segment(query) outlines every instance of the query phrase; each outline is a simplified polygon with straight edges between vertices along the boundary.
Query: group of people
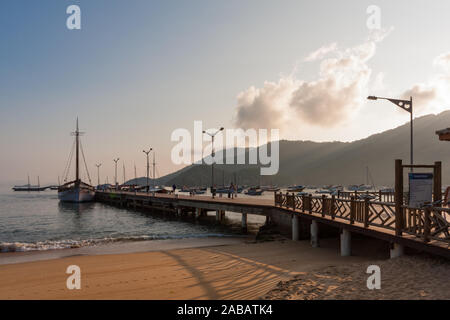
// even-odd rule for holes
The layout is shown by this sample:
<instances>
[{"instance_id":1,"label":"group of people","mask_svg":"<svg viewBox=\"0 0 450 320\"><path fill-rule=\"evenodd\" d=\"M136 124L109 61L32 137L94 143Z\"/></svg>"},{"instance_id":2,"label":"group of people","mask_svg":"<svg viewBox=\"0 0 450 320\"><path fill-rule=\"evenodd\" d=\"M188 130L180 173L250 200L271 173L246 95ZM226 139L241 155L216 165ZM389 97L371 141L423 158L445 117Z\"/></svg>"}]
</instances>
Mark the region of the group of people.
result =
<instances>
[{"instance_id":1,"label":"group of people","mask_svg":"<svg viewBox=\"0 0 450 320\"><path fill-rule=\"evenodd\" d=\"M233 198L237 197L237 185L231 183L228 189L228 198L235 199ZM211 187L211 193L213 198L216 196L217 190L216 186L212 186L214 187Z\"/></svg>"}]
</instances>

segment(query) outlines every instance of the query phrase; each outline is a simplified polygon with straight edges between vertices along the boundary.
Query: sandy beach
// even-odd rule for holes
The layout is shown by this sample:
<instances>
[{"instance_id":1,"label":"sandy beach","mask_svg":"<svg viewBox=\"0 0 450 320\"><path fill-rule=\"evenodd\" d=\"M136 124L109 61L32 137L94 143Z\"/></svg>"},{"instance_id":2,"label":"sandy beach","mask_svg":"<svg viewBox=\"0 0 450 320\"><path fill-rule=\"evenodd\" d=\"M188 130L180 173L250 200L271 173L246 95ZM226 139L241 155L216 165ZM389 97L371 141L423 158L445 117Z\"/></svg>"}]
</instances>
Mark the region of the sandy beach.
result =
<instances>
[{"instance_id":1,"label":"sandy beach","mask_svg":"<svg viewBox=\"0 0 450 320\"><path fill-rule=\"evenodd\" d=\"M262 298L266 299L287 300L326 300L330 299L347 300L357 299L370 300L450 300L450 290L449 286L450 272L450 262L434 258L419 256L404 256L396 259L374 261L348 265L328 267L298 274L291 280L279 283L276 289L272 290ZM368 290L366 284L367 275L366 270L369 265L376 265L380 267L381 273L381 288L377 290Z\"/></svg>"},{"instance_id":2,"label":"sandy beach","mask_svg":"<svg viewBox=\"0 0 450 320\"><path fill-rule=\"evenodd\" d=\"M323 240L320 248L312 248L307 241L295 242L283 240L256 243L247 239L230 240L224 238L222 245L219 241L210 246L204 239L202 245L197 242L197 247L183 247L183 241L174 242L157 251L129 253L80 255L75 252L56 259L0 265L0 299L259 299L399 299L410 298L449 299L448 281L450 274L449 265L418 257L408 257L392 260L380 260L378 244L361 242L356 248L356 255L351 257L340 257L336 239ZM368 290L366 286L366 266L376 263L382 268L382 290ZM65 272L69 264L81 267L81 290L68 290L65 285L68 276ZM363 250L367 244L372 250Z\"/></svg>"},{"instance_id":3,"label":"sandy beach","mask_svg":"<svg viewBox=\"0 0 450 320\"><path fill-rule=\"evenodd\" d=\"M256 299L275 288L279 282L288 280L298 274L314 269L366 261L367 257L354 257L346 258L340 257L334 247L313 249L308 242L275 241L260 243L246 243L190 248L164 250L152 252L82 256L73 256L50 260L0 265L0 299ZM78 265L81 269L81 290L68 290L65 285L68 276L65 272L68 265Z\"/></svg>"}]
</instances>

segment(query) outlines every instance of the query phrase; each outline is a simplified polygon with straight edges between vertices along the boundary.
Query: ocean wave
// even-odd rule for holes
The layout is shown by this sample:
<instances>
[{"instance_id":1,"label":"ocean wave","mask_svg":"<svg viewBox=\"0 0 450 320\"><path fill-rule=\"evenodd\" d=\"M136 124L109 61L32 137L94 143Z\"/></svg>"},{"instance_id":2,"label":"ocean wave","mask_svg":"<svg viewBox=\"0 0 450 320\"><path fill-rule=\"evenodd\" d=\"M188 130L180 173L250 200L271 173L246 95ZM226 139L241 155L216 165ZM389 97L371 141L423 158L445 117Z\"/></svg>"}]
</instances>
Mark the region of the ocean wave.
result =
<instances>
[{"instance_id":1,"label":"ocean wave","mask_svg":"<svg viewBox=\"0 0 450 320\"><path fill-rule=\"evenodd\" d=\"M18 252L39 251L63 249L78 248L82 247L100 245L124 242L144 241L155 240L181 239L186 238L195 238L218 237L235 237L239 235L229 235L212 233L210 234L202 234L200 235L196 234L174 235L159 235L149 236L145 235L137 236L129 236L113 238L90 239L84 240L51 240L32 243L28 242L0 242L0 253L13 252Z\"/></svg>"}]
</instances>

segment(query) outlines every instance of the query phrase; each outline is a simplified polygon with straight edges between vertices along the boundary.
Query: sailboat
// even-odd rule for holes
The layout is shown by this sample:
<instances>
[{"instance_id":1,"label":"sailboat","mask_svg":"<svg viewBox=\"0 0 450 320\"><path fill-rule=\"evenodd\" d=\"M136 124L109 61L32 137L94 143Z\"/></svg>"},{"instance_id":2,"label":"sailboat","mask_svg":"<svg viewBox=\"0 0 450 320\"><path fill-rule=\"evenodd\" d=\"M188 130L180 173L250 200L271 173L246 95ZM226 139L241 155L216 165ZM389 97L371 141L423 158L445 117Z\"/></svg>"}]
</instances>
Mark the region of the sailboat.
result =
<instances>
[{"instance_id":1,"label":"sailboat","mask_svg":"<svg viewBox=\"0 0 450 320\"><path fill-rule=\"evenodd\" d=\"M30 183L30 179L28 175L28 183L27 185L19 186L14 186L12 189L15 191L29 191L27 192L34 191L44 191L48 188L46 187L41 187L40 184L38 175L38 185L36 186L32 186Z\"/></svg>"},{"instance_id":2,"label":"sailboat","mask_svg":"<svg viewBox=\"0 0 450 320\"><path fill-rule=\"evenodd\" d=\"M58 197L60 201L67 202L77 202L75 203L92 201L95 196L95 188L89 184L81 181L80 177L79 162L80 140L79 138L81 134L78 127L78 120L77 118L76 126L76 130L74 133L75 136L76 164L75 180L71 181L59 186L58 191ZM69 162L72 161L70 157ZM84 153L83 156L84 159Z\"/></svg>"}]
</instances>

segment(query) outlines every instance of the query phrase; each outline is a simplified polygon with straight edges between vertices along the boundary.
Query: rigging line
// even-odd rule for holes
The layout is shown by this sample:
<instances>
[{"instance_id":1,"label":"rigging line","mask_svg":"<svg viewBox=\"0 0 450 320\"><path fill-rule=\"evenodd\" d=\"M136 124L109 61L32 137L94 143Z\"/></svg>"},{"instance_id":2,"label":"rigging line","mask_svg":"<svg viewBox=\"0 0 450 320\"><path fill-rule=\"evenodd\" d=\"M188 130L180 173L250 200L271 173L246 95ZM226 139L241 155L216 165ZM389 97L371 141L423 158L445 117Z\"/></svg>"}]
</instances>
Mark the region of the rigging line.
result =
<instances>
[{"instance_id":1,"label":"rigging line","mask_svg":"<svg viewBox=\"0 0 450 320\"><path fill-rule=\"evenodd\" d=\"M67 182L67 179L71 164L73 156L73 154L75 147L75 141L74 139L69 155L68 162L67 160L66 165L62 176L64 180L62 180Z\"/></svg>"},{"instance_id":2,"label":"rigging line","mask_svg":"<svg viewBox=\"0 0 450 320\"><path fill-rule=\"evenodd\" d=\"M73 157L73 153L72 151L69 163L65 177L65 181L67 181L68 180L68 176L69 174L72 161Z\"/></svg>"},{"instance_id":3,"label":"rigging line","mask_svg":"<svg viewBox=\"0 0 450 320\"><path fill-rule=\"evenodd\" d=\"M69 153L69 156L65 164L64 170L62 175L63 181L65 180L67 168L69 164L70 158L71 160L71 155L73 151L74 145L75 142L73 142L72 146Z\"/></svg>"},{"instance_id":4,"label":"rigging line","mask_svg":"<svg viewBox=\"0 0 450 320\"><path fill-rule=\"evenodd\" d=\"M89 182L89 184L93 185L92 184L91 179L89 173L85 158L83 149L81 141L80 142L80 147L83 159L85 166L86 172Z\"/></svg>"}]
</instances>

